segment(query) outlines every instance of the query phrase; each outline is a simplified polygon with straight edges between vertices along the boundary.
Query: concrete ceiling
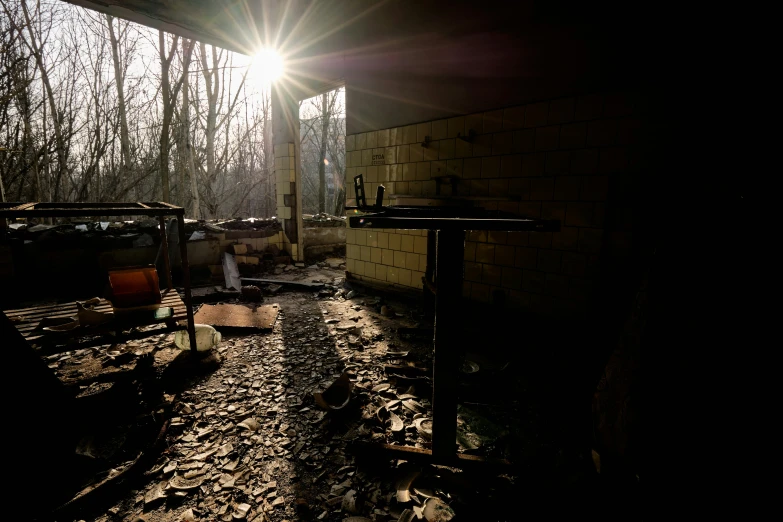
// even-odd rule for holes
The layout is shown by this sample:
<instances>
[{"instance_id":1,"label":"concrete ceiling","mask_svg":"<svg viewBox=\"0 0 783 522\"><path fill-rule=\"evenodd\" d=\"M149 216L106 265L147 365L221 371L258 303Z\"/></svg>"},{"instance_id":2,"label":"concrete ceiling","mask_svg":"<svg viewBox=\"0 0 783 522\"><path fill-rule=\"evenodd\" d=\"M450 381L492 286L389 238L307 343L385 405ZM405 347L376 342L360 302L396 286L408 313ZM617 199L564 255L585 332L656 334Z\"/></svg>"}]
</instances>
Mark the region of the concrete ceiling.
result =
<instances>
[{"instance_id":1,"label":"concrete ceiling","mask_svg":"<svg viewBox=\"0 0 783 522\"><path fill-rule=\"evenodd\" d=\"M69 2L251 55L264 46L276 47L285 57L291 81L287 88L300 100L344 82L348 88L348 132L385 127L484 110L611 86L638 85L644 78L642 34L637 28L615 20L622 20L621 4L568 3L561 0L512 2L377 0L65 0Z\"/></svg>"}]
</instances>

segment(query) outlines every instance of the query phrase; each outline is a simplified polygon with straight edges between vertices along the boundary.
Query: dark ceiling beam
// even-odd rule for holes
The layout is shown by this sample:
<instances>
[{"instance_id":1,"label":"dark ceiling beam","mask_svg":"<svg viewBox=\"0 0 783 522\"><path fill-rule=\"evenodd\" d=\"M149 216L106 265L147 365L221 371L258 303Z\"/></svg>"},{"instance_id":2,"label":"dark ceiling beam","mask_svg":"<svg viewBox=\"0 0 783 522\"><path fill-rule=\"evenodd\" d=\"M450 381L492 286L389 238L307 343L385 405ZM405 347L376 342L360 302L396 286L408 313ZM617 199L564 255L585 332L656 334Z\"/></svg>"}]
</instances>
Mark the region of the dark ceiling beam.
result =
<instances>
[{"instance_id":1,"label":"dark ceiling beam","mask_svg":"<svg viewBox=\"0 0 783 522\"><path fill-rule=\"evenodd\" d=\"M92 0L61 0L74 5L103 13L183 37L214 45L244 54L249 54L248 49L220 37L215 32L204 30L204 26L185 22L181 19L174 19L158 11L149 12L144 9L144 4L153 4L149 2L124 2L122 6L110 1Z\"/></svg>"}]
</instances>

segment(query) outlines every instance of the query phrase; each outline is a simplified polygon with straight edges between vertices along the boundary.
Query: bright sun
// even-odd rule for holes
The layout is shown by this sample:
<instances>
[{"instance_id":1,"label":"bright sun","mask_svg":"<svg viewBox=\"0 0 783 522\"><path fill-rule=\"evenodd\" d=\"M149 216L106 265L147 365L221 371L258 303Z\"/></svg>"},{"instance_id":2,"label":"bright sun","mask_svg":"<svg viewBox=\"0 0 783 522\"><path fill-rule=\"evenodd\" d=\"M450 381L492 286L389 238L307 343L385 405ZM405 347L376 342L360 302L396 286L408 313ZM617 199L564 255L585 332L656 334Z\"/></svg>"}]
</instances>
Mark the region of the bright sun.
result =
<instances>
[{"instance_id":1,"label":"bright sun","mask_svg":"<svg viewBox=\"0 0 783 522\"><path fill-rule=\"evenodd\" d=\"M264 49L253 57L252 67L255 78L259 81L264 82L274 82L282 76L284 68L283 59L278 53L271 49Z\"/></svg>"}]
</instances>

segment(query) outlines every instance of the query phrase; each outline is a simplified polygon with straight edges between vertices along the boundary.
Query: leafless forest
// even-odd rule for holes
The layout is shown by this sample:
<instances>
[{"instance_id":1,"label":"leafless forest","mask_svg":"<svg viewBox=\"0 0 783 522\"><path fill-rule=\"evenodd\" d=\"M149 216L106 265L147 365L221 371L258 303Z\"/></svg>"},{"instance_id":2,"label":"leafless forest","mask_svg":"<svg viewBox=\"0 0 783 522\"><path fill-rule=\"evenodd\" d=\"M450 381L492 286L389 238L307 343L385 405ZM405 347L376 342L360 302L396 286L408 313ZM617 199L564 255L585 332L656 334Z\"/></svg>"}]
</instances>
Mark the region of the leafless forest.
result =
<instances>
[{"instance_id":1,"label":"leafless forest","mask_svg":"<svg viewBox=\"0 0 783 522\"><path fill-rule=\"evenodd\" d=\"M192 41L54 0L0 0L0 188L3 201L107 202L129 200L162 200L185 206L189 217L202 218L246 216L269 217L276 213L273 169L270 98L268 86L251 65L251 59L204 43ZM344 95L341 89L302 103L302 136L303 211L340 213L344 200Z\"/></svg>"}]
</instances>

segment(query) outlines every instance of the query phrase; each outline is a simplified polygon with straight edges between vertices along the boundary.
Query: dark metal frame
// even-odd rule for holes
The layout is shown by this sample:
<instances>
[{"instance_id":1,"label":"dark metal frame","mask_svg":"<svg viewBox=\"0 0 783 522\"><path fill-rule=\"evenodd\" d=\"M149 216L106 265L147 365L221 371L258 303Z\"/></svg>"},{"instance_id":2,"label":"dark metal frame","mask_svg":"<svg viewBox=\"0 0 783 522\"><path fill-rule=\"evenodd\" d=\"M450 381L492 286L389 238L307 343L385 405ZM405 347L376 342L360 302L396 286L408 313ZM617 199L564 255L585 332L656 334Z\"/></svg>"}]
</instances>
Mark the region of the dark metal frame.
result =
<instances>
[{"instance_id":1,"label":"dark metal frame","mask_svg":"<svg viewBox=\"0 0 783 522\"><path fill-rule=\"evenodd\" d=\"M83 203L45 203L35 202L22 204L9 208L0 207L0 229L6 227L6 220L16 218L53 217L99 217L146 216L159 218L161 239L164 258L166 280L169 291L173 290L172 279L165 222L165 216L173 216L177 219L179 240L183 274L184 299L187 315L187 328L192 353L196 353L196 340L189 267L187 253L187 243L184 224L184 208L162 202ZM152 330L146 336L160 334L161 330ZM129 338L129 336L118 336L113 341Z\"/></svg>"},{"instance_id":2,"label":"dark metal frame","mask_svg":"<svg viewBox=\"0 0 783 522\"><path fill-rule=\"evenodd\" d=\"M425 229L430 231L428 241L428 260L434 256L434 274L435 320L433 378L433 427L432 450L428 451L401 446L375 445L376 450L391 458L408 460L414 457L418 460L459 467L482 463L488 465L511 465L504 461L492 461L456 454L457 389L459 330L452 325L457 324L456 316L460 305L463 271L465 232L469 230L485 230L555 232L560 230L560 221L523 218L506 218L499 213L477 208L455 207L380 207L374 213L349 217L350 228ZM431 284L431 269L428 262L427 284ZM363 452L373 451L365 445L360 445Z\"/></svg>"}]
</instances>

